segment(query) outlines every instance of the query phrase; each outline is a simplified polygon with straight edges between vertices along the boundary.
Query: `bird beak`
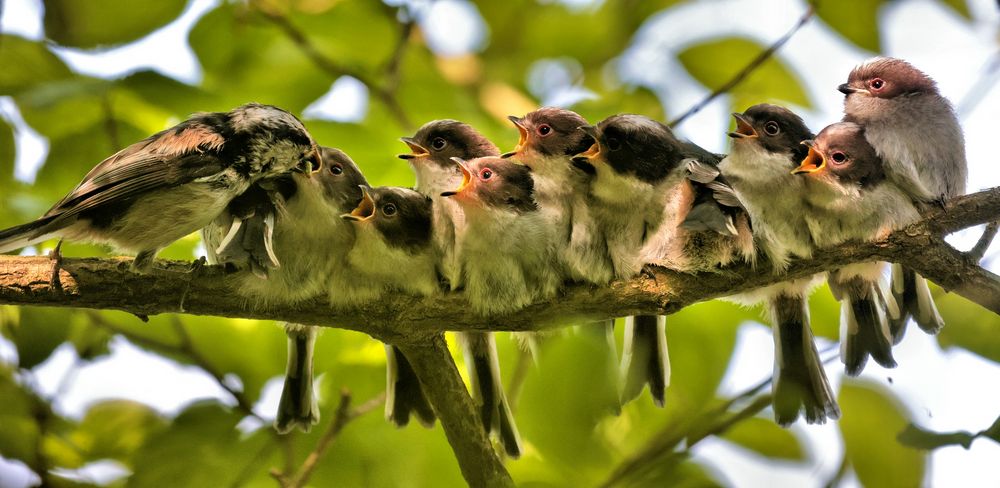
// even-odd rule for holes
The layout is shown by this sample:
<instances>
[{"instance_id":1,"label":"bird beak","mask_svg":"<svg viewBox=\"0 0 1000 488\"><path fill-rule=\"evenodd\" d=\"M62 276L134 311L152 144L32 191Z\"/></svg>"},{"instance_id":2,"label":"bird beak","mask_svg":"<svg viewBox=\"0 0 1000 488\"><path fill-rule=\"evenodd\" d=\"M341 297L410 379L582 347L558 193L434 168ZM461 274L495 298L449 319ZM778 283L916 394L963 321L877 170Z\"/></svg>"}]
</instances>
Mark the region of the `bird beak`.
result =
<instances>
[{"instance_id":1,"label":"bird beak","mask_svg":"<svg viewBox=\"0 0 1000 488\"><path fill-rule=\"evenodd\" d=\"M320 149L314 147L311 155L303 159L299 164L292 168L292 171L304 174L307 177L311 177L312 174L320 171L323 167L323 163Z\"/></svg>"},{"instance_id":2,"label":"bird beak","mask_svg":"<svg viewBox=\"0 0 1000 488\"><path fill-rule=\"evenodd\" d=\"M429 151L414 140L414 139L407 137L401 137L400 140L410 147L411 153L409 154L399 154L397 158L409 160L412 159L417 159L429 156Z\"/></svg>"},{"instance_id":3,"label":"bird beak","mask_svg":"<svg viewBox=\"0 0 1000 488\"><path fill-rule=\"evenodd\" d=\"M343 219L361 222L370 220L375 215L375 203L370 194L368 187L363 185L359 185L362 191L362 197L357 207L349 213L340 215Z\"/></svg>"},{"instance_id":4,"label":"bird beak","mask_svg":"<svg viewBox=\"0 0 1000 488\"><path fill-rule=\"evenodd\" d=\"M732 115L736 121L736 131L728 133L729 137L738 139L758 137L758 134L746 116L740 113L732 113Z\"/></svg>"},{"instance_id":5,"label":"bird beak","mask_svg":"<svg viewBox=\"0 0 1000 488\"><path fill-rule=\"evenodd\" d=\"M519 134L519 142L513 151L501 155L502 158L509 158L516 155L521 152L522 152L527 143L528 137L528 131L524 125L523 120L524 119L511 115L507 118L518 128Z\"/></svg>"},{"instance_id":6,"label":"bird beak","mask_svg":"<svg viewBox=\"0 0 1000 488\"><path fill-rule=\"evenodd\" d=\"M450 197L458 194L464 191L465 189L470 183L472 179L472 174L464 161L459 158L451 158L459 167L463 175L463 179L462 182L458 188L452 191L441 192L441 196L446 197Z\"/></svg>"},{"instance_id":7,"label":"bird beak","mask_svg":"<svg viewBox=\"0 0 1000 488\"><path fill-rule=\"evenodd\" d=\"M601 146L598 132L595 126L586 125L578 128L596 141L585 151L574 156L571 160L572 164L579 169L589 172L594 171L593 161L600 160L601 150Z\"/></svg>"},{"instance_id":8,"label":"bird beak","mask_svg":"<svg viewBox=\"0 0 1000 488\"><path fill-rule=\"evenodd\" d=\"M849 95L853 93L866 91L864 90L853 87L847 83L839 85L837 89L842 93L846 95Z\"/></svg>"},{"instance_id":9,"label":"bird beak","mask_svg":"<svg viewBox=\"0 0 1000 488\"><path fill-rule=\"evenodd\" d=\"M813 141L809 140L801 142L809 147L808 154L798 167L792 171L792 174L811 174L821 170L827 165L824 157L819 151L815 149Z\"/></svg>"}]
</instances>

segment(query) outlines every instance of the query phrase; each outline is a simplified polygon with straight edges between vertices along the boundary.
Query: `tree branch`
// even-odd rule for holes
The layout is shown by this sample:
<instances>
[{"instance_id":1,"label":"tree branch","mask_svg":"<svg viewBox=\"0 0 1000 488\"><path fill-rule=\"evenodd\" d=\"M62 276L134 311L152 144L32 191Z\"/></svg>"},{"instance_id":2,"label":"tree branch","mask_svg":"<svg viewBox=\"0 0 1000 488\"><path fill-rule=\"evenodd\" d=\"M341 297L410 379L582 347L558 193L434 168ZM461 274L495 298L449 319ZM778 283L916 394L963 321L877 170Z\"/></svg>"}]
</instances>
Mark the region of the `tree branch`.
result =
<instances>
[{"instance_id":1,"label":"tree branch","mask_svg":"<svg viewBox=\"0 0 1000 488\"><path fill-rule=\"evenodd\" d=\"M59 267L62 292L53 289L51 259L43 257L0 256L0 304L49 306L121 310L142 316L163 313L180 313L180 304L186 289L185 313L241 318L280 320L360 331L386 343L418 343L447 330L460 331L485 330L533 331L588 321L640 314L669 314L691 304L829 270L846 264L879 260L905 264L941 286L1000 314L1000 277L983 269L943 241L943 236L956 230L1000 219L1000 187L955 199L928 213L925 219L874 243L849 243L817 253L814 259L794 262L785 275L772 274L768 265L729 267L714 273L682 273L653 266L640 276L603 287L570 284L558 297L504 316L483 318L472 312L463 296L447 292L435 297L421 298L399 295L354 309L332 310L320 297L292 306L257 307L236 295L228 275L221 267L207 266L192 277L189 263L161 261L150 275L139 275L128 271L129 258L66 258Z\"/></svg>"},{"instance_id":2,"label":"tree branch","mask_svg":"<svg viewBox=\"0 0 1000 488\"><path fill-rule=\"evenodd\" d=\"M427 340L397 345L411 363L440 421L457 459L464 478L471 487L513 487L513 483L482 426L479 415L456 366L442 334L437 334Z\"/></svg>"}]
</instances>

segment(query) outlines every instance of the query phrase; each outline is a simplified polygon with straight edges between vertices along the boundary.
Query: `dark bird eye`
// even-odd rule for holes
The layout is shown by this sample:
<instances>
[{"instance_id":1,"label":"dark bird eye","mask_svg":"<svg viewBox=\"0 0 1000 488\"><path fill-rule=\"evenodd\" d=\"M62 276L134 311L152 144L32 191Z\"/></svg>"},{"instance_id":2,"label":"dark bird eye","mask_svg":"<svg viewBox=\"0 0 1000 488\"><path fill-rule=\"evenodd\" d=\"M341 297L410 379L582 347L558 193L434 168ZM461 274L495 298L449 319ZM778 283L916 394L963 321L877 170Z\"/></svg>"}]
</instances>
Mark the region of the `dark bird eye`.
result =
<instances>
[{"instance_id":1,"label":"dark bird eye","mask_svg":"<svg viewBox=\"0 0 1000 488\"><path fill-rule=\"evenodd\" d=\"M875 78L869 81L869 85L872 89L877 90L879 90L883 88L885 84L885 81L880 78Z\"/></svg>"},{"instance_id":2,"label":"dark bird eye","mask_svg":"<svg viewBox=\"0 0 1000 488\"><path fill-rule=\"evenodd\" d=\"M842 152L837 151L839 152L834 152L831 156L831 158L834 162L838 164L842 164L848 160L847 155Z\"/></svg>"},{"instance_id":3,"label":"dark bird eye","mask_svg":"<svg viewBox=\"0 0 1000 488\"><path fill-rule=\"evenodd\" d=\"M443 150L447 145L447 141L440 137L433 139L431 144L432 148L437 151Z\"/></svg>"},{"instance_id":4,"label":"dark bird eye","mask_svg":"<svg viewBox=\"0 0 1000 488\"><path fill-rule=\"evenodd\" d=\"M339 175L343 173L343 167L339 164L335 164L337 163L331 165L329 169L331 173L335 175Z\"/></svg>"},{"instance_id":5,"label":"dark bird eye","mask_svg":"<svg viewBox=\"0 0 1000 488\"><path fill-rule=\"evenodd\" d=\"M382 211L384 215L389 216L394 216L397 212L397 208L395 204L391 203L387 203L382 206Z\"/></svg>"},{"instance_id":6,"label":"dark bird eye","mask_svg":"<svg viewBox=\"0 0 1000 488\"><path fill-rule=\"evenodd\" d=\"M607 146L610 150L615 151L619 150L621 147L621 143L619 139L613 137L611 138L607 138L606 143Z\"/></svg>"},{"instance_id":7,"label":"dark bird eye","mask_svg":"<svg viewBox=\"0 0 1000 488\"><path fill-rule=\"evenodd\" d=\"M765 124L764 129L765 133L772 136L776 135L780 133L780 126L774 121L769 121Z\"/></svg>"},{"instance_id":8,"label":"dark bird eye","mask_svg":"<svg viewBox=\"0 0 1000 488\"><path fill-rule=\"evenodd\" d=\"M538 125L537 131L539 135L544 136L542 137L549 135L552 131L552 127L547 124L543 124L539 126Z\"/></svg>"},{"instance_id":9,"label":"dark bird eye","mask_svg":"<svg viewBox=\"0 0 1000 488\"><path fill-rule=\"evenodd\" d=\"M482 180L486 180L490 179L493 175L493 171L489 168L485 168L480 171L480 176Z\"/></svg>"}]
</instances>

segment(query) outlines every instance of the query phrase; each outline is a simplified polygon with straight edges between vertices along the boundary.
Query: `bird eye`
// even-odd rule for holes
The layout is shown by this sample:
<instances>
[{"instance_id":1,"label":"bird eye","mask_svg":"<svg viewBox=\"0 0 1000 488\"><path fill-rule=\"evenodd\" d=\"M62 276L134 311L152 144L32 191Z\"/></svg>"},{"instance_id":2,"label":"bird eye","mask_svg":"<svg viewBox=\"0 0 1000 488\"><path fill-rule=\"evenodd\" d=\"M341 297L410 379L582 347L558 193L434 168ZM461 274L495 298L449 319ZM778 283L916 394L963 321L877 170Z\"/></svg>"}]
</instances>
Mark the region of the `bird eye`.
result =
<instances>
[{"instance_id":1,"label":"bird eye","mask_svg":"<svg viewBox=\"0 0 1000 488\"><path fill-rule=\"evenodd\" d=\"M875 78L869 81L869 83L870 88L874 90L880 90L884 87L885 83L885 81L880 78Z\"/></svg>"},{"instance_id":2,"label":"bird eye","mask_svg":"<svg viewBox=\"0 0 1000 488\"><path fill-rule=\"evenodd\" d=\"M382 206L382 211L385 216L394 216L397 212L397 208L395 204L391 203L387 203Z\"/></svg>"},{"instance_id":3,"label":"bird eye","mask_svg":"<svg viewBox=\"0 0 1000 488\"><path fill-rule=\"evenodd\" d=\"M847 156L844 152L837 151L830 156L834 163L838 164L842 164L848 160Z\"/></svg>"},{"instance_id":4,"label":"bird eye","mask_svg":"<svg viewBox=\"0 0 1000 488\"><path fill-rule=\"evenodd\" d=\"M443 150L447 145L447 141L440 137L433 139L431 144L432 148L437 151Z\"/></svg>"},{"instance_id":5,"label":"bird eye","mask_svg":"<svg viewBox=\"0 0 1000 488\"><path fill-rule=\"evenodd\" d=\"M337 163L335 163L331 165L329 169L331 173L335 175L339 175L343 173L343 166Z\"/></svg>"},{"instance_id":6,"label":"bird eye","mask_svg":"<svg viewBox=\"0 0 1000 488\"><path fill-rule=\"evenodd\" d=\"M488 168L483 168L480 173L480 177L482 180L486 180L490 179L493 175L492 169Z\"/></svg>"},{"instance_id":7,"label":"bird eye","mask_svg":"<svg viewBox=\"0 0 1000 488\"><path fill-rule=\"evenodd\" d=\"M606 139L606 144L609 149L613 151L618 151L621 147L621 141L616 138L612 137Z\"/></svg>"},{"instance_id":8,"label":"bird eye","mask_svg":"<svg viewBox=\"0 0 1000 488\"><path fill-rule=\"evenodd\" d=\"M776 135L780 133L780 126L774 121L769 121L765 124L764 129L765 133L772 136Z\"/></svg>"},{"instance_id":9,"label":"bird eye","mask_svg":"<svg viewBox=\"0 0 1000 488\"><path fill-rule=\"evenodd\" d=\"M543 124L539 125L537 129L536 129L539 135L544 137L548 135L552 132L552 127L547 124Z\"/></svg>"}]
</instances>

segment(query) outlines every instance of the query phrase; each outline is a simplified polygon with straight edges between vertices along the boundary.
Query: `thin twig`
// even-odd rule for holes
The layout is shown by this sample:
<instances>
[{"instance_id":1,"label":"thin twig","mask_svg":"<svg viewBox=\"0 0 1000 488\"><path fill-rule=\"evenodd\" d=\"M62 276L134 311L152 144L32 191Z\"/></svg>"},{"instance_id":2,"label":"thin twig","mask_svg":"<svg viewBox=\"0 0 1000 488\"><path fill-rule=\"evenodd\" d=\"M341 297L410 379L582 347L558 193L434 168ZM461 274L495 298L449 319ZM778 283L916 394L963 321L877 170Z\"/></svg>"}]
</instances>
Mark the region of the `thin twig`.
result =
<instances>
[{"instance_id":1,"label":"thin twig","mask_svg":"<svg viewBox=\"0 0 1000 488\"><path fill-rule=\"evenodd\" d=\"M1000 221L995 221L986 224L984 231L980 238L973 248L966 252L966 254L972 263L980 263L985 255L997 234L1000 229Z\"/></svg>"},{"instance_id":2,"label":"thin twig","mask_svg":"<svg viewBox=\"0 0 1000 488\"><path fill-rule=\"evenodd\" d=\"M701 110L716 98L732 89L743 81L770 58L779 49L793 37L813 16L816 11L811 4L806 11L789 31L752 60L741 70L729 80L711 93L705 98L694 105L680 116L669 122L669 126L675 127Z\"/></svg>"}]
</instances>

